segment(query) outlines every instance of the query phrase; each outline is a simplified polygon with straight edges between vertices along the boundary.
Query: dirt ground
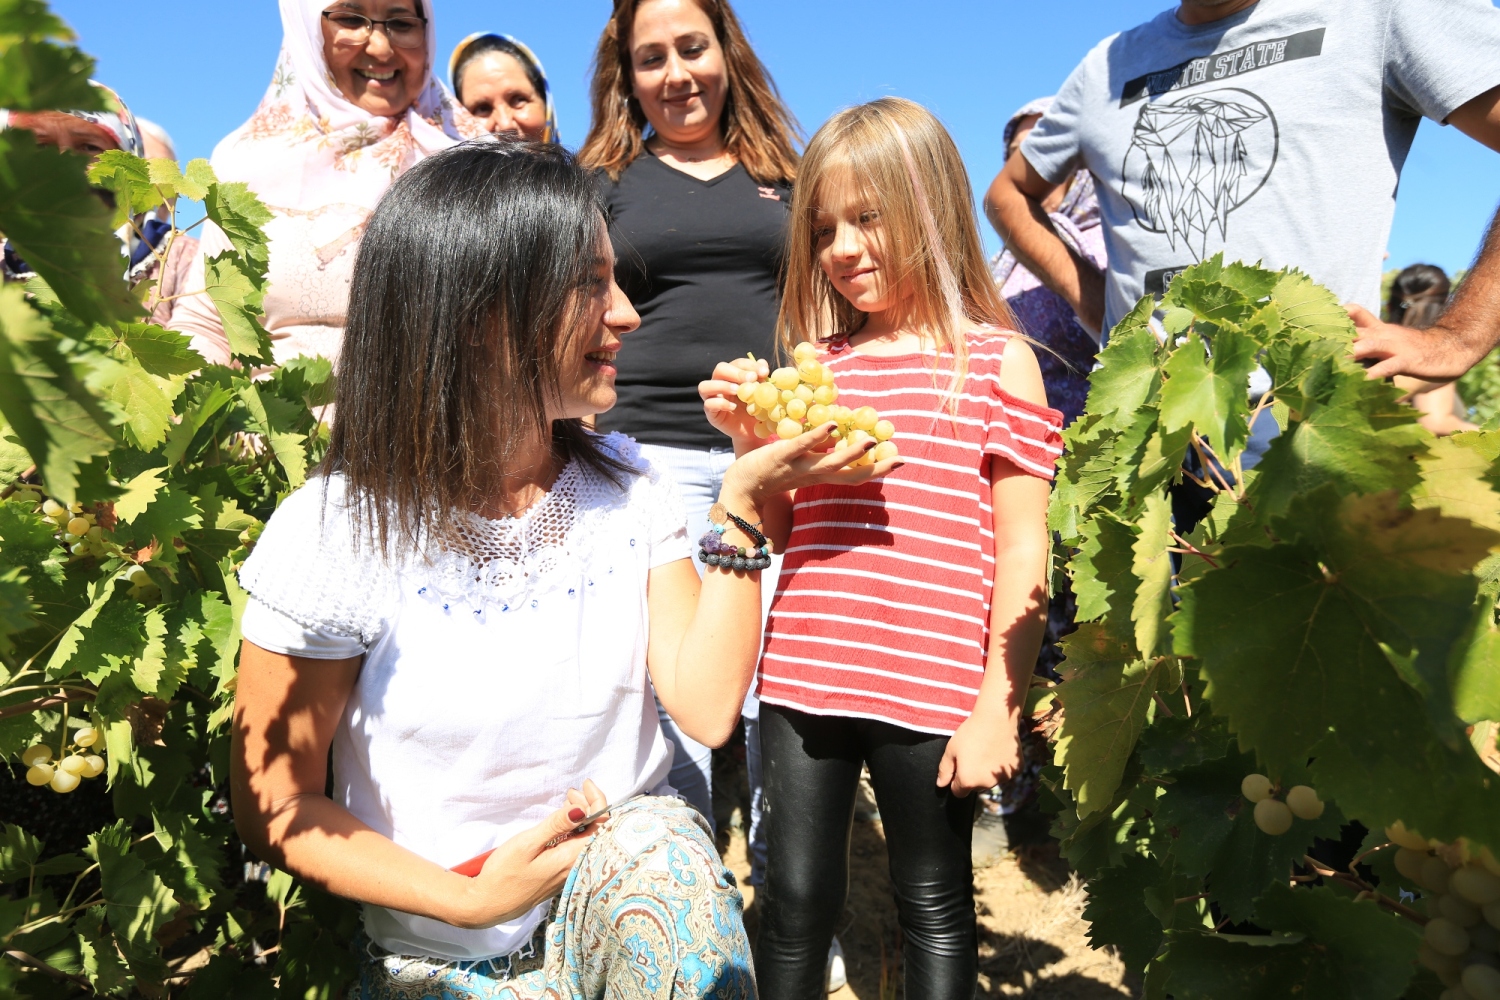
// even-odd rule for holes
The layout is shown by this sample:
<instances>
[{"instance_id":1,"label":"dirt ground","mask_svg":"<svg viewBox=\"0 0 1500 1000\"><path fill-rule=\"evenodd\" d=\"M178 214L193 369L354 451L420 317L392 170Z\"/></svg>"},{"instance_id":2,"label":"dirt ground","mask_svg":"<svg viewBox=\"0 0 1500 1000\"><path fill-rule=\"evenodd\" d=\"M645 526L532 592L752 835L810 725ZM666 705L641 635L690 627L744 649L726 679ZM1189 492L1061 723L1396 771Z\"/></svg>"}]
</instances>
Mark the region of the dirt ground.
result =
<instances>
[{"instance_id":1,"label":"dirt ground","mask_svg":"<svg viewBox=\"0 0 1500 1000\"><path fill-rule=\"evenodd\" d=\"M975 873L980 940L980 995L986 997L1023 997L1038 1000L1131 1000L1139 996L1138 984L1127 982L1123 965L1111 952L1090 949L1081 915L1086 899L1082 884L1058 856L1054 841L1020 847ZM901 996L899 932L888 873L885 843L879 819L857 818L852 836L850 895L838 933L845 953L849 985L830 996L832 1000L898 1000ZM746 901L746 925L753 939L758 921L744 838L737 809L719 820L724 860L738 878ZM862 817L873 809L856 809ZM716 796L725 786L716 783Z\"/></svg>"}]
</instances>

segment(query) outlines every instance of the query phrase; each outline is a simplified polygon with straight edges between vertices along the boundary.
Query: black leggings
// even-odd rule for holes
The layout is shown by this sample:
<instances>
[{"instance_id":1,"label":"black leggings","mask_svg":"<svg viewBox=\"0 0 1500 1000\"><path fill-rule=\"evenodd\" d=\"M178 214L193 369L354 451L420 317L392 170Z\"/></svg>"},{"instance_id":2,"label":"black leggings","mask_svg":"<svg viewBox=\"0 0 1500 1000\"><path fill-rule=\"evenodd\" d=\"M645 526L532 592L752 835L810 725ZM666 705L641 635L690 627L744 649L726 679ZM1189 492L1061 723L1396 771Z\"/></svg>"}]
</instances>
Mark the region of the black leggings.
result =
<instances>
[{"instance_id":1,"label":"black leggings","mask_svg":"<svg viewBox=\"0 0 1500 1000\"><path fill-rule=\"evenodd\" d=\"M868 765L885 833L904 947L907 1000L973 1000L977 986L977 940L970 851L975 798L958 799L935 783L948 738L869 720L813 715L765 704L760 709L768 856L764 885L755 902L761 914L755 965L760 995L771 1000L823 1000L827 952L845 906L849 879L849 843L856 791L862 762Z\"/></svg>"}]
</instances>

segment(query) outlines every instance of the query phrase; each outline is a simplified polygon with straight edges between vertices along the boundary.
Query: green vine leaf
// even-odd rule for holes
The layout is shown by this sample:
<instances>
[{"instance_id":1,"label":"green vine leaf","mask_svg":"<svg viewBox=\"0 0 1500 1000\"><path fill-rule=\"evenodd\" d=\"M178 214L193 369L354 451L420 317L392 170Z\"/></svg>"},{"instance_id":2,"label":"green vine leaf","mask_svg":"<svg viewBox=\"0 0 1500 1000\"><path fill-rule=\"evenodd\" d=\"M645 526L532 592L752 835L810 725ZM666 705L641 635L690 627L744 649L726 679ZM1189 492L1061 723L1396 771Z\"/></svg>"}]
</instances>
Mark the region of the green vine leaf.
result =
<instances>
[{"instance_id":1,"label":"green vine leaf","mask_svg":"<svg viewBox=\"0 0 1500 1000\"><path fill-rule=\"evenodd\" d=\"M1249 337L1232 329L1223 329L1213 336L1213 357L1208 358L1206 345L1196 332L1189 334L1186 343L1174 351L1165 367L1167 379L1161 390L1161 417L1163 429L1168 433L1190 428L1209 441L1223 462L1229 463L1242 451L1248 438L1248 427L1245 417L1248 406L1248 380L1256 365L1256 345Z\"/></svg>"}]
</instances>

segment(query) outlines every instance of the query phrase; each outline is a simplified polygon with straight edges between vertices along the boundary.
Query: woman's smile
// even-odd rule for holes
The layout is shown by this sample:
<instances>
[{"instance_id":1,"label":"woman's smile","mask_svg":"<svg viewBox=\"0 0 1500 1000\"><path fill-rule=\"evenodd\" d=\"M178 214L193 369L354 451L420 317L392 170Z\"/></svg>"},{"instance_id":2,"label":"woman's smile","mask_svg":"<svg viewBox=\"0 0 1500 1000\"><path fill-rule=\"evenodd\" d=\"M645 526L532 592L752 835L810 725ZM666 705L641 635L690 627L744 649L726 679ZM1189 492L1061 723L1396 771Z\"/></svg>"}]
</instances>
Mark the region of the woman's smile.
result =
<instances>
[{"instance_id":1,"label":"woman's smile","mask_svg":"<svg viewBox=\"0 0 1500 1000\"><path fill-rule=\"evenodd\" d=\"M618 345L612 349L600 349L589 352L585 355L585 360L592 366L613 378L617 373L617 367L615 361L618 354Z\"/></svg>"}]
</instances>

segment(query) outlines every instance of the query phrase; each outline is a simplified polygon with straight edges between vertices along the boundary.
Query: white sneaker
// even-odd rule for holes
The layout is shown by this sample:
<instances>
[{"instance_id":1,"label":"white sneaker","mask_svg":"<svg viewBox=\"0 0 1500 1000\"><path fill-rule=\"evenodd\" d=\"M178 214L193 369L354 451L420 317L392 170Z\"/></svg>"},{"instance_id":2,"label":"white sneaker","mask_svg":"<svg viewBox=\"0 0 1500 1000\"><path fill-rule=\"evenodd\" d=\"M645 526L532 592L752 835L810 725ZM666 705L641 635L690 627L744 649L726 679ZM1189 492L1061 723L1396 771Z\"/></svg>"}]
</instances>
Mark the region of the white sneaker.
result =
<instances>
[{"instance_id":1,"label":"white sneaker","mask_svg":"<svg viewBox=\"0 0 1500 1000\"><path fill-rule=\"evenodd\" d=\"M835 936L832 941L828 955L826 977L826 992L832 994L847 985L847 978L844 955L839 939Z\"/></svg>"}]
</instances>

